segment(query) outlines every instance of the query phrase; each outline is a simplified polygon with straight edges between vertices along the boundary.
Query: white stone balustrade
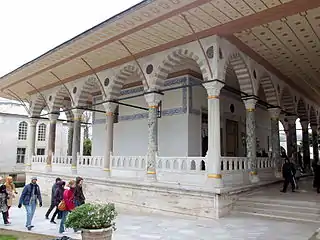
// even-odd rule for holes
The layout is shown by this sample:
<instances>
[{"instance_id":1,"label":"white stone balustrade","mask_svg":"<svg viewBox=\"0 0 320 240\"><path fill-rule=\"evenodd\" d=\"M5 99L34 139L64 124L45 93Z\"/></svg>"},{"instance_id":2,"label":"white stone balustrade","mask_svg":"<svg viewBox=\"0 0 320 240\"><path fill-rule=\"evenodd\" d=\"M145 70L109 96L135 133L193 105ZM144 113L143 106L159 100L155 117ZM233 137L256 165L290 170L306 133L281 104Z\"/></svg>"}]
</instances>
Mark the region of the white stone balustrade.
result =
<instances>
[{"instance_id":1,"label":"white stone balustrade","mask_svg":"<svg viewBox=\"0 0 320 240\"><path fill-rule=\"evenodd\" d=\"M102 170L103 165L104 157L102 156L78 156L78 166L85 167L92 167L101 168Z\"/></svg>"},{"instance_id":2,"label":"white stone balustrade","mask_svg":"<svg viewBox=\"0 0 320 240\"><path fill-rule=\"evenodd\" d=\"M111 156L112 166L113 169L121 168L130 169L146 169L146 156Z\"/></svg>"},{"instance_id":3,"label":"white stone balustrade","mask_svg":"<svg viewBox=\"0 0 320 240\"><path fill-rule=\"evenodd\" d=\"M32 163L45 163L47 158L47 156L45 155L34 155L36 156L32 156Z\"/></svg>"},{"instance_id":4,"label":"white stone balustrade","mask_svg":"<svg viewBox=\"0 0 320 240\"><path fill-rule=\"evenodd\" d=\"M225 171L223 172L230 171L235 171L248 169L248 159L245 157L221 157L221 171Z\"/></svg>"},{"instance_id":5,"label":"white stone balustrade","mask_svg":"<svg viewBox=\"0 0 320 240\"><path fill-rule=\"evenodd\" d=\"M196 172L205 171L206 167L206 158L204 157L157 157L157 159L156 170L167 171L188 172Z\"/></svg>"},{"instance_id":6,"label":"white stone balustrade","mask_svg":"<svg viewBox=\"0 0 320 240\"><path fill-rule=\"evenodd\" d=\"M53 156L52 163L52 164L56 164L63 165L71 166L72 162L72 156Z\"/></svg>"}]
</instances>

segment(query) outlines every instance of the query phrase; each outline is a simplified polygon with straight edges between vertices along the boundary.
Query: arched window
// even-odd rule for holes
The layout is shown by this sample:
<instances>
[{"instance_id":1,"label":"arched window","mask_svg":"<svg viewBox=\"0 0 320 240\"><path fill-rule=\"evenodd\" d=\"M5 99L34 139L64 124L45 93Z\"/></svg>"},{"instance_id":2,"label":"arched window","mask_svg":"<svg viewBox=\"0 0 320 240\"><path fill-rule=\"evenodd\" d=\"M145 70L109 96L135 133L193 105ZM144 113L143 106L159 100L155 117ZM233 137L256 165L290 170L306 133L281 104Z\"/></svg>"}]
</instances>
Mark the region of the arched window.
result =
<instances>
[{"instance_id":1,"label":"arched window","mask_svg":"<svg viewBox=\"0 0 320 240\"><path fill-rule=\"evenodd\" d=\"M18 136L18 140L26 140L27 138L27 130L28 126L27 122L24 121L19 123Z\"/></svg>"},{"instance_id":2,"label":"arched window","mask_svg":"<svg viewBox=\"0 0 320 240\"><path fill-rule=\"evenodd\" d=\"M38 141L45 141L46 139L46 125L43 123L41 123L38 128Z\"/></svg>"}]
</instances>

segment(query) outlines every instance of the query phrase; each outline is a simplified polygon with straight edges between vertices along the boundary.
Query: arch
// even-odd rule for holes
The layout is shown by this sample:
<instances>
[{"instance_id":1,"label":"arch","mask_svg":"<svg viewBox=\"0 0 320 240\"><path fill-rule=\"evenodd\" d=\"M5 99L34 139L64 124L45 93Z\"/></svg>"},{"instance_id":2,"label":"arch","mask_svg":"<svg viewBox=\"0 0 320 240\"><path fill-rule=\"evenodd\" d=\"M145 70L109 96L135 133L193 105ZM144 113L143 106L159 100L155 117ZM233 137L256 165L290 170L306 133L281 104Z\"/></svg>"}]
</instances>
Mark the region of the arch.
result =
<instances>
[{"instance_id":1,"label":"arch","mask_svg":"<svg viewBox=\"0 0 320 240\"><path fill-rule=\"evenodd\" d=\"M300 98L297 105L297 111L296 111L300 120L301 121L305 120L309 120L308 113L306 107L306 105L303 99L301 98Z\"/></svg>"},{"instance_id":2,"label":"arch","mask_svg":"<svg viewBox=\"0 0 320 240\"><path fill-rule=\"evenodd\" d=\"M38 141L45 141L46 139L46 124L42 123L40 125L39 123L38 130L38 135L37 137Z\"/></svg>"},{"instance_id":3,"label":"arch","mask_svg":"<svg viewBox=\"0 0 320 240\"><path fill-rule=\"evenodd\" d=\"M225 66L226 69L230 65L231 65L237 77L240 86L240 90L245 93L249 95L255 95L253 80L249 69L245 61L239 52L237 52L233 54L230 54Z\"/></svg>"},{"instance_id":4,"label":"arch","mask_svg":"<svg viewBox=\"0 0 320 240\"><path fill-rule=\"evenodd\" d=\"M89 97L93 95L92 94L96 89L96 91L99 90L102 94L104 91L104 89L102 89L101 84L100 84L98 79L94 77L89 77L83 84L79 89L79 94L75 102L75 105L78 106L87 106L88 104Z\"/></svg>"},{"instance_id":5,"label":"arch","mask_svg":"<svg viewBox=\"0 0 320 240\"><path fill-rule=\"evenodd\" d=\"M260 79L260 83L263 89L266 99L267 103L272 104L270 105L278 106L279 104L277 92L274 86L274 84L270 76L266 74L264 76L263 74L261 78Z\"/></svg>"},{"instance_id":6,"label":"arch","mask_svg":"<svg viewBox=\"0 0 320 240\"><path fill-rule=\"evenodd\" d=\"M139 67L135 65L130 64L123 67L122 67L116 75L116 79L114 81L114 85L111 90L110 92L114 95L120 95L120 92L123 87L128 79L133 76L136 75L138 79L138 81L141 81L143 85L145 90L148 88L148 84L147 84L144 76Z\"/></svg>"},{"instance_id":7,"label":"arch","mask_svg":"<svg viewBox=\"0 0 320 240\"><path fill-rule=\"evenodd\" d=\"M295 104L293 96L290 91L288 87L285 87L282 92L280 103L281 103L281 107L286 111L290 113L294 114L296 113L295 108Z\"/></svg>"},{"instance_id":8,"label":"arch","mask_svg":"<svg viewBox=\"0 0 320 240\"><path fill-rule=\"evenodd\" d=\"M39 94L37 94L34 100L30 101L30 115L33 117L39 117L42 111L46 106L46 103L42 96Z\"/></svg>"},{"instance_id":9,"label":"arch","mask_svg":"<svg viewBox=\"0 0 320 240\"><path fill-rule=\"evenodd\" d=\"M208 74L210 72L204 60L205 59L200 59L198 55L197 55L193 52L187 49L177 49L170 53L169 53L158 67L154 77L155 81L153 85L153 87L157 89L161 89L162 88L164 84L164 80L166 80L169 74L173 70L175 66L185 63L187 60L195 62L200 69L204 81L207 81L209 78Z\"/></svg>"},{"instance_id":10,"label":"arch","mask_svg":"<svg viewBox=\"0 0 320 240\"><path fill-rule=\"evenodd\" d=\"M27 140L28 124L26 121L23 121L19 123L18 128L18 140Z\"/></svg>"},{"instance_id":11,"label":"arch","mask_svg":"<svg viewBox=\"0 0 320 240\"><path fill-rule=\"evenodd\" d=\"M48 105L51 105L51 112L57 112L66 105L66 101L72 101L70 100L72 99L68 100L70 97L68 92L66 88L65 87L61 87L54 95L52 98L51 102L49 97L49 100L50 104ZM71 107L71 104L67 104L70 105Z\"/></svg>"},{"instance_id":12,"label":"arch","mask_svg":"<svg viewBox=\"0 0 320 240\"><path fill-rule=\"evenodd\" d=\"M310 119L310 125L313 126L317 126L318 124L316 112L313 106L311 106L310 109L310 115L309 113Z\"/></svg>"}]
</instances>

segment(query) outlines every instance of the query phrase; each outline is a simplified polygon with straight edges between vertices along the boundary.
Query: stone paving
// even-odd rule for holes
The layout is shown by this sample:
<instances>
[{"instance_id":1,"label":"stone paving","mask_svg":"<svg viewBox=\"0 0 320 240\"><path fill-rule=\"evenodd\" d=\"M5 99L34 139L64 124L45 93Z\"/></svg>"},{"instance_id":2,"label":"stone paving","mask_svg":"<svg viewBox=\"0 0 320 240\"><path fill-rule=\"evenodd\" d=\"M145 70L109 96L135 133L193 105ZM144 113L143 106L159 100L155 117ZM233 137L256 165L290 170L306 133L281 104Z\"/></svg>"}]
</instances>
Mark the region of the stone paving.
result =
<instances>
[{"instance_id":1,"label":"stone paving","mask_svg":"<svg viewBox=\"0 0 320 240\"><path fill-rule=\"evenodd\" d=\"M306 224L294 222L287 222L234 215L218 220L201 220L189 217L168 217L160 215L129 214L121 213L116 220L118 230L114 234L113 240L153 240L157 239L166 240L217 240L221 239L248 240L265 240L269 239L286 240L300 240L309 239L319 227L313 224ZM49 221L44 219L46 208L37 208L34 221L35 228L31 232L56 236L62 236L58 234L58 225L51 224ZM25 223L25 214L24 209L19 209L14 207L11 212L11 217L12 225L6 226L0 224L0 228L2 228L19 231L27 231L24 227ZM70 229L66 235L76 239L81 239L79 234L75 234Z\"/></svg>"}]
</instances>

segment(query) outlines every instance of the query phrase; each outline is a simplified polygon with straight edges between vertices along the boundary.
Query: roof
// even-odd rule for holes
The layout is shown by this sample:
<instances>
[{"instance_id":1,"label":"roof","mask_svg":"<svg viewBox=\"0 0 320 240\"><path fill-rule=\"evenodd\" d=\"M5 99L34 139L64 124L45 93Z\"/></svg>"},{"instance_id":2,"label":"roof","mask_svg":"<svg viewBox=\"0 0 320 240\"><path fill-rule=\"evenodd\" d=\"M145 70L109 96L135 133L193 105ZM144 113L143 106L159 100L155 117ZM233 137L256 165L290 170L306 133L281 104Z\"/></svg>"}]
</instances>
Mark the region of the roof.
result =
<instances>
[{"instance_id":1,"label":"roof","mask_svg":"<svg viewBox=\"0 0 320 240\"><path fill-rule=\"evenodd\" d=\"M239 0L235 1L225 0L154 0L152 1L145 1L96 26L51 50L43 55L0 78L0 97L9 97L8 88L23 99L28 99L29 95L61 84L54 74L65 83L73 81L81 77L92 74L91 70L82 59L85 59L96 72L132 61L132 56L119 41L124 42L136 59L142 57L195 40L193 34L181 14L185 15L200 38L217 34L224 37L252 58L307 97L320 103L320 88L319 75L320 46L319 42L320 32L320 0Z\"/></svg>"}]
</instances>

